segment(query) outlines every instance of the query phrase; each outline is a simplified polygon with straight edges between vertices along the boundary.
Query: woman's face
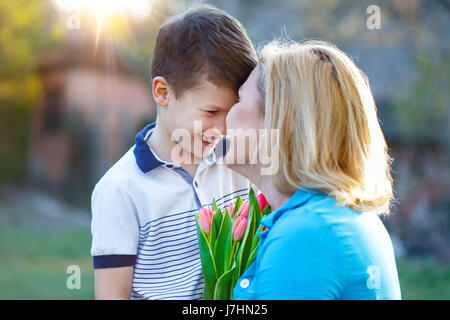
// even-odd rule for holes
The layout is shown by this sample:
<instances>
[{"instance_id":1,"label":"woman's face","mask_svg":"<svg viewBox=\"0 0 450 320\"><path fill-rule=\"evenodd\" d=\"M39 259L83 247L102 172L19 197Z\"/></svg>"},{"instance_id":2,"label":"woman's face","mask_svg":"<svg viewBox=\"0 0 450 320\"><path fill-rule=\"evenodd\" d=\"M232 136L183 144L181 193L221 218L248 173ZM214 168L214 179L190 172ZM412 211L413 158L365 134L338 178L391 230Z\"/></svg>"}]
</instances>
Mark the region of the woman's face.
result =
<instances>
[{"instance_id":1,"label":"woman's face","mask_svg":"<svg viewBox=\"0 0 450 320\"><path fill-rule=\"evenodd\" d=\"M251 73L246 81L239 89L239 97L238 101L231 109L227 115L226 122L227 130L233 129L241 129L245 130L250 129L258 129L263 128L264 116L264 107L261 95L258 86L260 80L261 74L260 68L257 66Z\"/></svg>"},{"instance_id":2,"label":"woman's face","mask_svg":"<svg viewBox=\"0 0 450 320\"><path fill-rule=\"evenodd\" d=\"M226 119L227 135L230 139L230 152L226 156L225 162L230 166L230 164L256 164L255 159L257 155L257 145L259 130L264 127L264 104L258 87L261 75L260 67L256 67L251 73L245 83L239 89L239 100L231 109L227 115Z\"/></svg>"}]
</instances>

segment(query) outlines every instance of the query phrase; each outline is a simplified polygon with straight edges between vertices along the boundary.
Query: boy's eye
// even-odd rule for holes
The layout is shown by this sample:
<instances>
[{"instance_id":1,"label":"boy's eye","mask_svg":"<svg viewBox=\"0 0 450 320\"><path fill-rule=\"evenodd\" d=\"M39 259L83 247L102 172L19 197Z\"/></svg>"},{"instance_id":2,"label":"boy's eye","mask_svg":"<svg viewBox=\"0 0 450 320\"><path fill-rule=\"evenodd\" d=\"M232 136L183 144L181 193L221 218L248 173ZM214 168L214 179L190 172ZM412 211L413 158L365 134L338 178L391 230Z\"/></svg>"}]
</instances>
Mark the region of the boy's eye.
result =
<instances>
[{"instance_id":1,"label":"boy's eye","mask_svg":"<svg viewBox=\"0 0 450 320\"><path fill-rule=\"evenodd\" d=\"M208 114L214 114L218 112L215 110L211 110L206 112L210 113Z\"/></svg>"}]
</instances>

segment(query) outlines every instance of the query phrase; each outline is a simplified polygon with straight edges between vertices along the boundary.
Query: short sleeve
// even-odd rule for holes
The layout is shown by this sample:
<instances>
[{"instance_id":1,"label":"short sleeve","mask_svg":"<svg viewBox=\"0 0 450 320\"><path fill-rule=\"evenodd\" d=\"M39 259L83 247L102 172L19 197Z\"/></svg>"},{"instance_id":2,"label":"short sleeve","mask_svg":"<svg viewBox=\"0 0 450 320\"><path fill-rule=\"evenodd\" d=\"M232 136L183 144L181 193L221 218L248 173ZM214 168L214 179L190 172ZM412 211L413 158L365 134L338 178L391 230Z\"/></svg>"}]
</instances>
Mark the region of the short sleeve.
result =
<instances>
[{"instance_id":1,"label":"short sleeve","mask_svg":"<svg viewBox=\"0 0 450 320\"><path fill-rule=\"evenodd\" d=\"M139 223L136 209L128 193L120 188L115 183L103 181L97 184L93 192L91 200L92 218L91 226L92 240L91 255L93 256L94 268L104 268L130 266L134 265L139 239Z\"/></svg>"},{"instance_id":2,"label":"short sleeve","mask_svg":"<svg viewBox=\"0 0 450 320\"><path fill-rule=\"evenodd\" d=\"M259 267L256 273L256 287L257 299L268 300L284 299L289 300L325 300L336 299L339 295L343 285L343 271L337 243L332 235L331 227L322 225L316 221L299 221L289 218L277 224L268 236L260 257Z\"/></svg>"}]
</instances>

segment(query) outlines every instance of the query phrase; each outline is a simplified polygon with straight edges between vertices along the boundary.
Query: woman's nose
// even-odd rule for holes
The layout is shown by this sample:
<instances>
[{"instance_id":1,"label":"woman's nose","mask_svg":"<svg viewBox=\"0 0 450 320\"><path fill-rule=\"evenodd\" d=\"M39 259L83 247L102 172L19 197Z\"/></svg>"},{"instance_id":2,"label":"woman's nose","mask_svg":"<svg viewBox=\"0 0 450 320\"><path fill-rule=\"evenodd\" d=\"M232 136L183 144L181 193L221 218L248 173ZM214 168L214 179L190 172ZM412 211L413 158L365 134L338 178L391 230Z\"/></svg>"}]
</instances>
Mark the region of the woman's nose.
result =
<instances>
[{"instance_id":1,"label":"woman's nose","mask_svg":"<svg viewBox=\"0 0 450 320\"><path fill-rule=\"evenodd\" d=\"M224 136L226 133L226 116L223 116L219 123L218 123L216 127L218 131L220 131L222 136Z\"/></svg>"}]
</instances>

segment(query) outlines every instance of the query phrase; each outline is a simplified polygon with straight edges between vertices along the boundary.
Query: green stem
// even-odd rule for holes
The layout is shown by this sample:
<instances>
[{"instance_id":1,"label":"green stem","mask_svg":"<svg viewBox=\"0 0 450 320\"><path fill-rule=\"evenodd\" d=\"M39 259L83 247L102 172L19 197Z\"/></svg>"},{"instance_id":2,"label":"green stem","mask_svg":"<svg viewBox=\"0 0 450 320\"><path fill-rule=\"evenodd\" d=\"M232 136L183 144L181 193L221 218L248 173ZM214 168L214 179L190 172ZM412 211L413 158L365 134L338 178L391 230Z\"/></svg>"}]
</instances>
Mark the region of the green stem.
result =
<instances>
[{"instance_id":1,"label":"green stem","mask_svg":"<svg viewBox=\"0 0 450 320\"><path fill-rule=\"evenodd\" d=\"M227 267L227 269L228 271L231 267L234 256L234 252L236 244L236 243L232 238L231 242L232 240L232 246L230 256Z\"/></svg>"}]
</instances>

